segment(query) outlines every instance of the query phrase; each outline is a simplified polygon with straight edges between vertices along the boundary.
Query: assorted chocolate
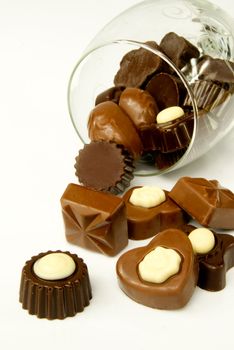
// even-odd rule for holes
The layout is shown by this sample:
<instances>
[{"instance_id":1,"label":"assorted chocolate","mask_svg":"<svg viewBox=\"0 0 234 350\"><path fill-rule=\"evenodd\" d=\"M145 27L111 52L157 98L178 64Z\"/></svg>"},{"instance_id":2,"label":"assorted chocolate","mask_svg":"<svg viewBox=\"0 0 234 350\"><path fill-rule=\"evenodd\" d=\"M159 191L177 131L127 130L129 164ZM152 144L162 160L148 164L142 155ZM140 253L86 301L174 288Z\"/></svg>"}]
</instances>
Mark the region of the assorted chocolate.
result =
<instances>
[{"instance_id":1,"label":"assorted chocolate","mask_svg":"<svg viewBox=\"0 0 234 350\"><path fill-rule=\"evenodd\" d=\"M203 226L208 227L222 229L234 229L234 193L227 189L222 187L217 180L209 180L202 178L181 177L169 193L169 197L174 201L182 208L193 218Z\"/></svg>"},{"instance_id":2,"label":"assorted chocolate","mask_svg":"<svg viewBox=\"0 0 234 350\"><path fill-rule=\"evenodd\" d=\"M92 141L109 141L114 142L126 148L129 152L135 159L139 158L143 150L142 143L135 127L133 123L123 110L115 103L111 101L107 101L99 104L92 110L89 117L88 126L89 136Z\"/></svg>"},{"instance_id":3,"label":"assorted chocolate","mask_svg":"<svg viewBox=\"0 0 234 350\"><path fill-rule=\"evenodd\" d=\"M191 91L194 96L198 110L198 118L208 119L202 124L207 130L203 131L208 134L213 127L213 121L206 114L225 102L232 95L234 78L233 71L234 63L204 55L189 41L175 33L170 32L163 37L159 45L151 40L145 43L149 50L142 47L126 53L121 60L119 69L116 74L113 81L114 85L97 96L95 103L96 107L91 111L88 121L89 136L91 141L111 141L124 146L137 161L145 162L145 154L152 155L147 158L155 161L147 163L158 169L165 169L174 165L185 153L192 139L194 128L194 108L191 98ZM158 115L168 109L178 107L183 108L183 115L168 122L158 123ZM168 63L160 57L160 55L169 59L185 76L190 83L190 93L180 78ZM155 53L150 51L155 49Z\"/></svg>"},{"instance_id":4,"label":"assorted chocolate","mask_svg":"<svg viewBox=\"0 0 234 350\"><path fill-rule=\"evenodd\" d=\"M124 201L120 198L111 194L98 191L86 188L86 187L74 184L69 184L62 196L61 199L62 212L64 220L66 238L69 242L92 251L100 252L106 255L113 256L119 253L122 249L126 247L128 243L128 235L126 215L126 210Z\"/></svg>"},{"instance_id":5,"label":"assorted chocolate","mask_svg":"<svg viewBox=\"0 0 234 350\"><path fill-rule=\"evenodd\" d=\"M116 74L114 78L114 84L117 86L133 87L137 87L141 88L153 74L160 72L165 69L165 65L163 60L159 56L148 50L143 48L140 48L129 52L123 57L120 63L120 69ZM145 42L145 44L152 48L160 51L160 47L156 43L152 41Z\"/></svg>"},{"instance_id":6,"label":"assorted chocolate","mask_svg":"<svg viewBox=\"0 0 234 350\"><path fill-rule=\"evenodd\" d=\"M91 288L87 266L76 254L72 254L68 252L54 251L49 251L32 257L25 265L22 270L19 301L22 303L22 308L28 310L29 314L35 315L39 318L46 318L50 320L57 319L62 319L73 316L79 312L83 311L85 306L89 305L89 302L92 297Z\"/></svg>"},{"instance_id":7,"label":"assorted chocolate","mask_svg":"<svg viewBox=\"0 0 234 350\"><path fill-rule=\"evenodd\" d=\"M145 239L151 237L164 230L171 227L178 228L183 226L187 222L189 218L183 210L173 201L168 197L168 192L164 190L165 194L165 200L158 205L150 207L144 207L139 205L135 205L131 203L130 199L132 194L135 189L140 187L133 187L126 192L123 196L123 199L126 205L127 212L128 234L130 239L138 240ZM151 194L154 189L149 187L149 191Z\"/></svg>"},{"instance_id":8,"label":"assorted chocolate","mask_svg":"<svg viewBox=\"0 0 234 350\"><path fill-rule=\"evenodd\" d=\"M80 183L89 188L101 191L109 192L115 194L123 192L125 188L129 186L133 176L133 172L134 168L133 163L133 159L123 147L114 143L102 141L97 141L85 145L83 149L79 151L79 154L76 158L75 169L76 167L76 175L78 178Z\"/></svg>"},{"instance_id":9,"label":"assorted chocolate","mask_svg":"<svg viewBox=\"0 0 234 350\"><path fill-rule=\"evenodd\" d=\"M212 233L214 238L214 243L213 248L206 252L201 252L196 254L196 257L199 264L199 275L197 284L199 287L208 291L219 291L225 288L226 282L226 273L230 268L234 267L234 236L229 234L221 233L217 233L213 231L210 231L211 235ZM197 229L191 225L185 225L184 228L184 232L190 236L191 232L194 232L200 230L205 230L209 231L208 229ZM201 233L204 235L204 232Z\"/></svg>"},{"instance_id":10,"label":"assorted chocolate","mask_svg":"<svg viewBox=\"0 0 234 350\"><path fill-rule=\"evenodd\" d=\"M121 256L118 261L116 267L117 274L120 287L130 298L141 304L154 308L171 310L181 308L187 304L193 293L197 284L198 274L198 265L194 255L192 246L186 234L182 231L177 229L172 228L161 232L156 235L147 246L133 249L128 251ZM140 266L147 257L148 259L145 263L146 274L153 276L159 269L159 273L171 271L173 266L168 266L173 257L163 254L157 260L157 255L152 257L147 256L152 253L152 251L160 247L177 252L180 258L180 265L174 270L178 272L171 274L169 278L163 279L159 278L156 283L150 279L144 280L139 270Z\"/></svg>"},{"instance_id":11,"label":"assorted chocolate","mask_svg":"<svg viewBox=\"0 0 234 350\"><path fill-rule=\"evenodd\" d=\"M154 237L148 245L130 250L119 257L116 267L119 284L124 293L137 302L153 308L164 309L177 309L187 305L197 285L205 290L218 291L225 287L227 270L234 266L234 236L214 232L208 229L234 229L234 193L220 185L218 181L201 178L181 177L169 193L156 186L151 187L143 186L130 188L122 197L117 196L129 186L133 176L134 162L144 160L159 169L165 169L176 163L185 153L192 139L194 128L194 116L191 96L180 79L169 65L158 55L143 48L128 52L122 59L112 86L98 95L88 118L88 132L91 142L85 145L76 158L75 169L79 182L83 185L69 184L61 198L61 204L67 241L80 247L110 256L114 256L127 246L129 239L139 240ZM55 319L63 319L82 311L89 303L92 295L87 266L77 255L60 251L49 251L33 257L26 263L22 271L20 290L20 301L24 309L40 318ZM198 118L206 118L209 125L207 113L223 103L233 93L234 75L234 63L202 55L194 45L172 31L164 36L159 45L152 41L144 44L165 56L190 79L190 87L195 98L199 113ZM204 227L198 228L187 224L191 218Z\"/></svg>"},{"instance_id":12,"label":"assorted chocolate","mask_svg":"<svg viewBox=\"0 0 234 350\"><path fill-rule=\"evenodd\" d=\"M160 47L161 49L171 60L179 69L183 68L192 58L197 58L201 55L200 54L199 50L191 43L189 41L173 32L170 32L165 35L162 39L160 43Z\"/></svg>"},{"instance_id":13,"label":"assorted chocolate","mask_svg":"<svg viewBox=\"0 0 234 350\"><path fill-rule=\"evenodd\" d=\"M173 106L177 106L180 104L180 100L184 99L186 91L182 82L177 77L167 73L161 73L156 75L150 80L146 86L146 90L152 95L157 103L159 110L160 111L166 108Z\"/></svg>"}]
</instances>

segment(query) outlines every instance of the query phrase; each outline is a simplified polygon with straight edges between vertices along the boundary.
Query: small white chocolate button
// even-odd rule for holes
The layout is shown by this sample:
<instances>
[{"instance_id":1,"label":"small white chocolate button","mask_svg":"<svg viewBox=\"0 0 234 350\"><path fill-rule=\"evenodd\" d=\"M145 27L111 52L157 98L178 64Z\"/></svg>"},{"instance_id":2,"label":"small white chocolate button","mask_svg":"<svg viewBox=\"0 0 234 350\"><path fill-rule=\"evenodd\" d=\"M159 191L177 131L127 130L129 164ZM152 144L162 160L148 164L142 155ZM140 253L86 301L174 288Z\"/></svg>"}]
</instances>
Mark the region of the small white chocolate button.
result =
<instances>
[{"instance_id":1,"label":"small white chocolate button","mask_svg":"<svg viewBox=\"0 0 234 350\"><path fill-rule=\"evenodd\" d=\"M169 107L159 112L156 118L156 120L158 124L165 123L171 121L172 121L183 116L184 116L184 111L181 107L177 106L171 106L173 107Z\"/></svg>"},{"instance_id":2,"label":"small white chocolate button","mask_svg":"<svg viewBox=\"0 0 234 350\"><path fill-rule=\"evenodd\" d=\"M34 273L40 278L47 280L58 280L66 278L70 276L75 270L76 266L74 260L68 255L64 253L52 253L44 256L36 261L33 266Z\"/></svg>"},{"instance_id":3,"label":"small white chocolate button","mask_svg":"<svg viewBox=\"0 0 234 350\"><path fill-rule=\"evenodd\" d=\"M194 230L193 230L188 236L190 240L193 247L194 253L203 254L205 254L211 251L213 248L215 244L215 238L213 233L209 229L203 228L198 228Z\"/></svg>"},{"instance_id":4,"label":"small white chocolate button","mask_svg":"<svg viewBox=\"0 0 234 350\"><path fill-rule=\"evenodd\" d=\"M145 256L143 260L139 263L138 267L140 276L144 281L155 283L161 283L165 281L170 277L178 273L180 268L181 258L179 254L175 250L159 246L153 250Z\"/></svg>"},{"instance_id":5,"label":"small white chocolate button","mask_svg":"<svg viewBox=\"0 0 234 350\"><path fill-rule=\"evenodd\" d=\"M133 190L129 200L130 203L136 206L140 206L145 208L149 208L154 207L159 205L166 200L166 196L163 190L158 187L154 186L150 187L151 186L142 186L144 187L137 188Z\"/></svg>"}]
</instances>

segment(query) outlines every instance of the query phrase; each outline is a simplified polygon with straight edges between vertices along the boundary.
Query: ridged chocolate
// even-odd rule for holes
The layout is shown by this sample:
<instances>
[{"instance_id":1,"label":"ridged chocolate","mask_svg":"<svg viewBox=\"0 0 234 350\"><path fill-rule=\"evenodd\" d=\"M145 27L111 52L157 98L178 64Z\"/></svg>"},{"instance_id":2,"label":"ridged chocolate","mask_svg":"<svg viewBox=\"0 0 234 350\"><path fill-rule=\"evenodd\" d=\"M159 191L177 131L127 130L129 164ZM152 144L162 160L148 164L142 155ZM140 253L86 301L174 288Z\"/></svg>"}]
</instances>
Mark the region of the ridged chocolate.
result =
<instances>
[{"instance_id":1,"label":"ridged chocolate","mask_svg":"<svg viewBox=\"0 0 234 350\"><path fill-rule=\"evenodd\" d=\"M61 198L61 205L64 222L66 238L70 243L77 245L89 250L102 253L112 257L117 254L128 245L128 238L126 212L126 208L123 200L120 198L111 194L89 189L83 186L73 184L69 184L66 189Z\"/></svg>"},{"instance_id":2,"label":"ridged chocolate","mask_svg":"<svg viewBox=\"0 0 234 350\"><path fill-rule=\"evenodd\" d=\"M83 260L76 255L68 252L63 252L69 255L74 261L76 265L76 269L72 275L64 279L53 281L45 280L38 277L36 275L33 271L33 266L36 261L46 255L52 253L63 253L59 250L57 251L49 251L32 257L31 260L27 261L22 271L19 300L22 304L23 309L27 309L30 314L35 315L39 318L46 318L50 320L57 319L62 319L73 316L77 313L83 311L85 306L89 305L89 301L92 297L91 287L87 267Z\"/></svg>"},{"instance_id":3,"label":"ridged chocolate","mask_svg":"<svg viewBox=\"0 0 234 350\"><path fill-rule=\"evenodd\" d=\"M177 182L169 193L169 197L177 203L182 208L194 219L202 225L208 227L222 229L234 229L234 193L231 191L221 186L217 180L209 180L202 178L182 177Z\"/></svg>"},{"instance_id":4,"label":"ridged chocolate","mask_svg":"<svg viewBox=\"0 0 234 350\"><path fill-rule=\"evenodd\" d=\"M156 124L156 128L160 135L160 149L162 153L172 152L186 148L189 144L191 140L193 134L194 126L194 116L192 112L187 112L184 116L168 122L159 124Z\"/></svg>"},{"instance_id":5,"label":"ridged chocolate","mask_svg":"<svg viewBox=\"0 0 234 350\"><path fill-rule=\"evenodd\" d=\"M222 86L210 81L202 80L198 80L190 86L193 92L197 105L198 108L207 111L207 112L214 109L216 107L225 101L226 99L230 94L230 92ZM190 96L187 94L184 101L183 105L186 107L192 107L192 102Z\"/></svg>"},{"instance_id":6,"label":"ridged chocolate","mask_svg":"<svg viewBox=\"0 0 234 350\"><path fill-rule=\"evenodd\" d=\"M156 168L161 169L165 169L173 165L183 156L186 151L187 148L185 148L174 152L164 153L159 152L155 152L155 164Z\"/></svg>"},{"instance_id":7,"label":"ridged chocolate","mask_svg":"<svg viewBox=\"0 0 234 350\"><path fill-rule=\"evenodd\" d=\"M118 194L124 191L129 185L134 176L133 175L134 168L133 159L123 147L112 142L97 141L85 145L83 149L79 151L79 154L76 158L75 169L76 167L76 175L81 183L86 187L100 191L109 192L113 194Z\"/></svg>"},{"instance_id":8,"label":"ridged chocolate","mask_svg":"<svg viewBox=\"0 0 234 350\"><path fill-rule=\"evenodd\" d=\"M156 127L156 122L145 126L140 127L138 131L140 136L143 147L143 149L145 152L150 151L148 152L155 151L162 149L161 148L161 139L159 130Z\"/></svg>"}]
</instances>

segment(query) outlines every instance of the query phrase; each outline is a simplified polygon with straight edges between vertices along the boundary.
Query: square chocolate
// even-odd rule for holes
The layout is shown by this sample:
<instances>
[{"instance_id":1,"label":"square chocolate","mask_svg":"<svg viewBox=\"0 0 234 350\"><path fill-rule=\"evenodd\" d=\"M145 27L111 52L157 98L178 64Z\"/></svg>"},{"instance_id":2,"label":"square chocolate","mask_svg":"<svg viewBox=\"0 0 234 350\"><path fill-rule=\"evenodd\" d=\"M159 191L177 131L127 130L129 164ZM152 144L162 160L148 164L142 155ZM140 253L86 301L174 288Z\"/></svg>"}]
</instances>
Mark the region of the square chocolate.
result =
<instances>
[{"instance_id":1,"label":"square chocolate","mask_svg":"<svg viewBox=\"0 0 234 350\"><path fill-rule=\"evenodd\" d=\"M173 199L177 204L202 225L206 227L225 229L234 229L234 194L229 190L221 186L217 180L209 180L202 178L181 177L169 193L169 197Z\"/></svg>"},{"instance_id":2,"label":"square chocolate","mask_svg":"<svg viewBox=\"0 0 234 350\"><path fill-rule=\"evenodd\" d=\"M83 186L73 184L69 184L61 198L62 211L65 227L65 231L66 237L69 242L94 251L98 251L110 256L114 256L128 244L128 236L126 214L126 210L124 201L116 196L109 194L89 189Z\"/></svg>"}]
</instances>

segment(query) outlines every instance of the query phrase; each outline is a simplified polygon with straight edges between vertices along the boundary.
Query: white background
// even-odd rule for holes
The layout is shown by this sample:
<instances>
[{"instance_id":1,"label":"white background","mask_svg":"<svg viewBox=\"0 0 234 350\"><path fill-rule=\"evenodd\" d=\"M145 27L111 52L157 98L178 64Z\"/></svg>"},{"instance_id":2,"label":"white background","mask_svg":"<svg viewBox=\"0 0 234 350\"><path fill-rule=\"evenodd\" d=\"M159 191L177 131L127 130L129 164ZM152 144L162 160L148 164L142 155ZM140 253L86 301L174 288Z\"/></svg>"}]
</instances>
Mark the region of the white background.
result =
<instances>
[{"instance_id":1,"label":"white background","mask_svg":"<svg viewBox=\"0 0 234 350\"><path fill-rule=\"evenodd\" d=\"M59 200L68 183L77 181L73 169L74 159L81 145L70 121L66 101L66 94L68 79L74 65L88 43L102 26L123 10L138 2L133 0L0 0L0 179L0 226L1 248L0 260L1 266L0 291L0 349L70 349L182 349L234 349L233 328L234 306L234 268L227 273L227 286L222 292L212 293L197 288L193 297L186 307L178 311L161 311L148 308L134 302L124 295L118 287L115 274L115 265L117 258L109 258L100 254L91 253L66 242ZM59 321L40 320L24 311L18 301L18 295L21 271L24 264L31 256L50 249L69 250L83 257L89 268L93 292L93 298L89 307L75 317ZM216 178L225 186L234 191L234 166L233 155L234 133L232 133L209 153L194 163L171 174L158 177L136 178L131 184L156 184L166 189L170 188L180 176L185 175L197 177ZM232 0L214 1L233 15L234 6ZM128 249L144 243L130 241Z\"/></svg>"}]
</instances>

